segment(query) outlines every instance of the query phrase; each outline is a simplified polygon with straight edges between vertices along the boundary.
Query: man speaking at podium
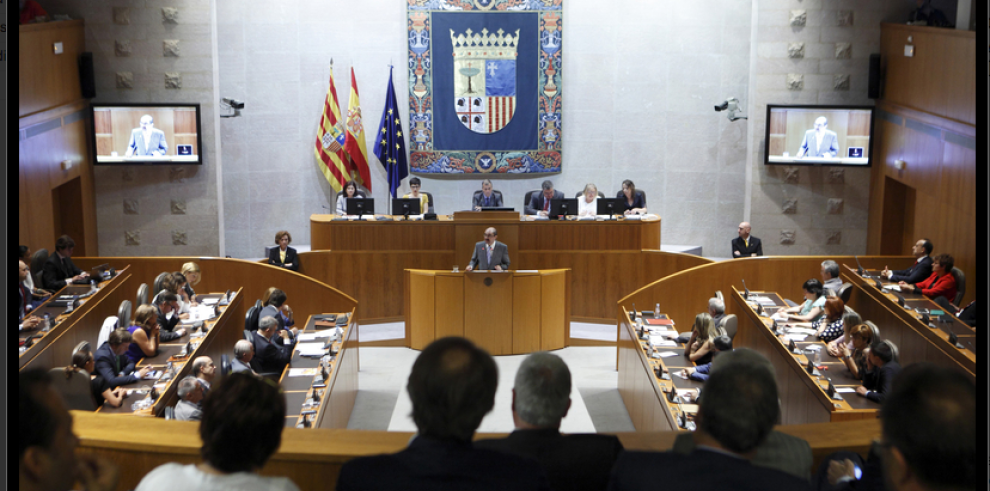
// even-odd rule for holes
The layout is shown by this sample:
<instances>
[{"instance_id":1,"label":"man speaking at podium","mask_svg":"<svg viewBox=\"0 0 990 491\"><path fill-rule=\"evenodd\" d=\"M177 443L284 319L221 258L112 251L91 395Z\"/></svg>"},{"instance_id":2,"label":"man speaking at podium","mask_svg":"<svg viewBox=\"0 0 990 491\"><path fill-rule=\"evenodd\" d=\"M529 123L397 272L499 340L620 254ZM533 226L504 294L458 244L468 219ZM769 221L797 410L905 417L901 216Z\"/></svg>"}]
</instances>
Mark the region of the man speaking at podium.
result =
<instances>
[{"instance_id":1,"label":"man speaking at podium","mask_svg":"<svg viewBox=\"0 0 990 491\"><path fill-rule=\"evenodd\" d=\"M827 129L827 119L823 116L816 119L814 123L814 129L807 131L796 158L811 157L833 158L837 156L839 150L836 133Z\"/></svg>"},{"instance_id":2,"label":"man speaking at podium","mask_svg":"<svg viewBox=\"0 0 990 491\"><path fill-rule=\"evenodd\" d=\"M484 237L484 241L476 243L475 249L466 271L472 271L476 265L481 270L489 270L504 271L508 270L510 262L507 246L503 243L497 241L497 233L495 228L489 227L485 232Z\"/></svg>"},{"instance_id":3,"label":"man speaking at podium","mask_svg":"<svg viewBox=\"0 0 990 491\"><path fill-rule=\"evenodd\" d=\"M128 157L135 155L140 156L164 156L167 152L167 145L164 132L154 128L154 122L151 115L145 114L140 119L140 127L132 130L125 156Z\"/></svg>"}]
</instances>

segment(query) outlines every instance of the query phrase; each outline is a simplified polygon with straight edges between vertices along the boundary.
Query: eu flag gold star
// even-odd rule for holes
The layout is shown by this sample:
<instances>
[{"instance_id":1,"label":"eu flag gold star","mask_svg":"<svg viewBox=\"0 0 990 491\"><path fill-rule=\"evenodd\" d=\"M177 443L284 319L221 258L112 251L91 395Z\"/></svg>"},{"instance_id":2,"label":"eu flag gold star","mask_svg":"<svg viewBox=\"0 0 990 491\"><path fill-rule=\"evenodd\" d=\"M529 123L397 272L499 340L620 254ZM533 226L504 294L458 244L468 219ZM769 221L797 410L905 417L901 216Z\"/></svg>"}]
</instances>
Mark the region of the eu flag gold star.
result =
<instances>
[{"instance_id":1,"label":"eu flag gold star","mask_svg":"<svg viewBox=\"0 0 990 491\"><path fill-rule=\"evenodd\" d=\"M386 128L383 127L381 130L381 133L385 134L386 132Z\"/></svg>"},{"instance_id":2,"label":"eu flag gold star","mask_svg":"<svg viewBox=\"0 0 990 491\"><path fill-rule=\"evenodd\" d=\"M402 134L400 130L397 134L398 137L402 137Z\"/></svg>"}]
</instances>

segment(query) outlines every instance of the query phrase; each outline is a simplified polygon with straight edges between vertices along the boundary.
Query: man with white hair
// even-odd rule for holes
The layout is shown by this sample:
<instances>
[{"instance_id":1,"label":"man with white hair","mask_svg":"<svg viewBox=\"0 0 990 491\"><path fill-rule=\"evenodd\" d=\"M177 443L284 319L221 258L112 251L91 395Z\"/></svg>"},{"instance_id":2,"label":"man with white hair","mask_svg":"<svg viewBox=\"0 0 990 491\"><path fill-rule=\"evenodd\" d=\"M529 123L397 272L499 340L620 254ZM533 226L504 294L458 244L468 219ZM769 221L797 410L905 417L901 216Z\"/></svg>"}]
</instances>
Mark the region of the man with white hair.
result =
<instances>
[{"instance_id":1,"label":"man with white hair","mask_svg":"<svg viewBox=\"0 0 990 491\"><path fill-rule=\"evenodd\" d=\"M255 355L251 361L251 365L257 373L281 373L285 367L290 362L297 338L291 336L288 330L278 330L278 323L274 317L266 316L259 321L259 327L257 331L252 332Z\"/></svg>"},{"instance_id":2,"label":"man with white hair","mask_svg":"<svg viewBox=\"0 0 990 491\"><path fill-rule=\"evenodd\" d=\"M202 417L202 413L200 403L204 396L202 387L194 376L187 376L180 381L177 392L180 400L175 407L175 419L182 421L199 421Z\"/></svg>"},{"instance_id":3,"label":"man with white hair","mask_svg":"<svg viewBox=\"0 0 990 491\"><path fill-rule=\"evenodd\" d=\"M612 435L580 434L562 436L559 430L562 418L566 416L571 405L571 377L568 367L560 357L546 352L538 352L528 356L521 364L516 374L513 391L512 410L516 430L504 439L482 440L475 442L476 446L532 458L540 463L547 475L553 490L603 490L607 486L610 469L623 448L618 438Z\"/></svg>"},{"instance_id":4,"label":"man with white hair","mask_svg":"<svg viewBox=\"0 0 990 491\"><path fill-rule=\"evenodd\" d=\"M716 297L711 297L708 302L708 312L712 317L714 325L717 329L721 328L721 323L724 319L725 315L725 310L724 301ZM692 342L693 331L688 331L679 334L675 341L681 344Z\"/></svg>"},{"instance_id":5,"label":"man with white hair","mask_svg":"<svg viewBox=\"0 0 990 491\"><path fill-rule=\"evenodd\" d=\"M203 393L204 397L210 391L212 382L215 376L215 372L216 368L214 363L210 357L205 356L201 356L193 359L192 371L197 380L203 388Z\"/></svg>"},{"instance_id":6,"label":"man with white hair","mask_svg":"<svg viewBox=\"0 0 990 491\"><path fill-rule=\"evenodd\" d=\"M814 129L807 131L797 155L796 158L809 157L833 158L838 155L839 150L836 133L827 129L827 117L821 116L816 119L814 123Z\"/></svg>"},{"instance_id":7,"label":"man with white hair","mask_svg":"<svg viewBox=\"0 0 990 491\"><path fill-rule=\"evenodd\" d=\"M820 273L823 281L823 287L827 290L826 295L837 295L842 285L842 281L840 277L840 271L838 263L833 260L826 260L821 263L821 269Z\"/></svg>"},{"instance_id":8,"label":"man with white hair","mask_svg":"<svg viewBox=\"0 0 990 491\"><path fill-rule=\"evenodd\" d=\"M257 374L250 366L250 362L254 355L254 345L249 341L243 339L236 342L234 348L234 358L231 363L231 373L248 372L252 374Z\"/></svg>"},{"instance_id":9,"label":"man with white hair","mask_svg":"<svg viewBox=\"0 0 990 491\"><path fill-rule=\"evenodd\" d=\"M751 235L751 226L749 222L741 222L738 227L738 237L733 239L731 242L733 257L734 258L763 256L762 245L760 239Z\"/></svg>"}]
</instances>

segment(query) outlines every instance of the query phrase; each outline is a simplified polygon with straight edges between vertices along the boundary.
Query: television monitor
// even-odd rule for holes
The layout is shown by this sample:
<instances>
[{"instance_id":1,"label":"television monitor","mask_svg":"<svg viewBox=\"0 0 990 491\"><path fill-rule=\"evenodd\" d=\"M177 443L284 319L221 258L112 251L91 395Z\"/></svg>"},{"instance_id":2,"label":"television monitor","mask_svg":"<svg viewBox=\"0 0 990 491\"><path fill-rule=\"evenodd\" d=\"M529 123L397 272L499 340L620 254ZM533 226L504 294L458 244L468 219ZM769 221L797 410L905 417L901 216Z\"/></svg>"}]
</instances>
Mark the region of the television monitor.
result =
<instances>
[{"instance_id":1,"label":"television monitor","mask_svg":"<svg viewBox=\"0 0 990 491\"><path fill-rule=\"evenodd\" d=\"M620 202L620 198L603 198L599 197L597 201L597 215L606 215L623 214Z\"/></svg>"},{"instance_id":2,"label":"television monitor","mask_svg":"<svg viewBox=\"0 0 990 491\"><path fill-rule=\"evenodd\" d=\"M374 214L374 198L346 198L346 211L347 215L365 215Z\"/></svg>"},{"instance_id":3,"label":"television monitor","mask_svg":"<svg viewBox=\"0 0 990 491\"><path fill-rule=\"evenodd\" d=\"M91 146L93 153L93 162L97 165L201 165L203 161L200 104L194 103L117 103L95 104L90 105L92 111Z\"/></svg>"},{"instance_id":4,"label":"television monitor","mask_svg":"<svg viewBox=\"0 0 990 491\"><path fill-rule=\"evenodd\" d=\"M764 152L764 165L808 165L866 167L871 165L873 133L875 114L873 106L799 105L781 105L767 104Z\"/></svg>"},{"instance_id":5,"label":"television monitor","mask_svg":"<svg viewBox=\"0 0 990 491\"><path fill-rule=\"evenodd\" d=\"M552 199L551 203L549 216L554 217L572 215L577 215L578 209L578 204L577 199L571 198L566 198L562 199Z\"/></svg>"},{"instance_id":6,"label":"television monitor","mask_svg":"<svg viewBox=\"0 0 990 491\"><path fill-rule=\"evenodd\" d=\"M421 200L418 198L392 198L392 215L417 215L421 214Z\"/></svg>"}]
</instances>

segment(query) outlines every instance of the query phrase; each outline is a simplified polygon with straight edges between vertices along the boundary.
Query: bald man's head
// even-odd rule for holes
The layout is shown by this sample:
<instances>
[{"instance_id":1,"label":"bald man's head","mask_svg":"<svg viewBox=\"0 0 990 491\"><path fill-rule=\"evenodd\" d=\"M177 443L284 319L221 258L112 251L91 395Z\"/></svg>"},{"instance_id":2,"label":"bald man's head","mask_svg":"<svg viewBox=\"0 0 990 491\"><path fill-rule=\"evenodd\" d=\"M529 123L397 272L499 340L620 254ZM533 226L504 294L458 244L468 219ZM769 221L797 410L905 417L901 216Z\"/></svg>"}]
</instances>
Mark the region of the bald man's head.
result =
<instances>
[{"instance_id":1,"label":"bald man's head","mask_svg":"<svg viewBox=\"0 0 990 491\"><path fill-rule=\"evenodd\" d=\"M742 222L739 224L738 231L739 237L745 239L749 237L751 229L750 222Z\"/></svg>"}]
</instances>

